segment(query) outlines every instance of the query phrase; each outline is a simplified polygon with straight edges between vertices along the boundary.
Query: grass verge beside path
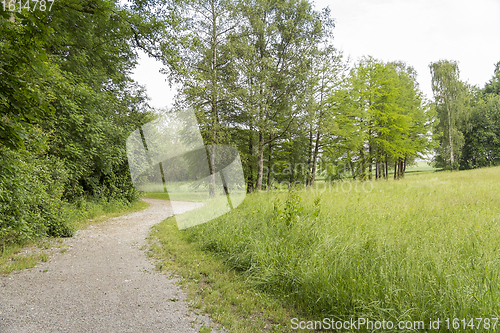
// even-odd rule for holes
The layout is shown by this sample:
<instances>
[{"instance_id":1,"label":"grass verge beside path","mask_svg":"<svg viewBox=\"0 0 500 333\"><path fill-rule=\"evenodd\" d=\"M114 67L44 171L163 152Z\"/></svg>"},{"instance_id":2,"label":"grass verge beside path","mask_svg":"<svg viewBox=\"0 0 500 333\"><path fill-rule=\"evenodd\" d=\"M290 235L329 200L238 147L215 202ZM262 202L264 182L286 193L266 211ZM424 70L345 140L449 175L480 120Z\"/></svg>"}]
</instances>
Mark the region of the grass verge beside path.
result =
<instances>
[{"instance_id":1,"label":"grass verge beside path","mask_svg":"<svg viewBox=\"0 0 500 333\"><path fill-rule=\"evenodd\" d=\"M34 267L40 261L50 261L50 253L55 250L65 252L66 250L61 238L41 238L31 242L22 244L11 244L0 248L0 275L9 275L11 272ZM68 205L68 219L75 230L83 229L90 224L101 222L108 219L133 212L145 209L149 206L146 202L139 200L129 204L118 201L105 202L101 201L88 201L84 200L77 205Z\"/></svg>"},{"instance_id":2,"label":"grass verge beside path","mask_svg":"<svg viewBox=\"0 0 500 333\"><path fill-rule=\"evenodd\" d=\"M291 318L297 317L297 312L291 307L284 305L283 301L262 292L250 286L243 277L236 272L227 268L222 261L211 254L200 250L196 244L190 243L185 232L178 230L175 218L169 218L153 227L150 236L150 256L157 260L156 269L180 277L180 283L188 292L190 306L197 311L208 314L213 321L223 326L230 332L244 333L257 332L290 332L289 325Z\"/></svg>"}]
</instances>

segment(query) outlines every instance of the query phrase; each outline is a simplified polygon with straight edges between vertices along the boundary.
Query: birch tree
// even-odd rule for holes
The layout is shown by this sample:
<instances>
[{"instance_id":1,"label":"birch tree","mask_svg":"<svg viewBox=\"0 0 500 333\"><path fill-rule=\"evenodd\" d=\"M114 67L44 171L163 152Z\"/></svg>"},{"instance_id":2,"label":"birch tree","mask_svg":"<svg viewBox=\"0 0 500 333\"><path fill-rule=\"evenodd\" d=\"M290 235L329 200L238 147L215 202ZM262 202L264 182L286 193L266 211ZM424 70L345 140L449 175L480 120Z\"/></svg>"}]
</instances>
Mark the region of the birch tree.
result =
<instances>
[{"instance_id":1,"label":"birch tree","mask_svg":"<svg viewBox=\"0 0 500 333\"><path fill-rule=\"evenodd\" d=\"M462 124L467 121L469 115L468 100L469 98L466 84L459 79L459 69L456 61L441 60L429 65L432 77L432 88L434 95L434 101L440 122L438 128L441 134L442 132L441 145L437 150L438 154L438 161L441 160L446 168L449 164L452 170L458 167L458 161L464 141L463 133L459 129Z\"/></svg>"}]
</instances>

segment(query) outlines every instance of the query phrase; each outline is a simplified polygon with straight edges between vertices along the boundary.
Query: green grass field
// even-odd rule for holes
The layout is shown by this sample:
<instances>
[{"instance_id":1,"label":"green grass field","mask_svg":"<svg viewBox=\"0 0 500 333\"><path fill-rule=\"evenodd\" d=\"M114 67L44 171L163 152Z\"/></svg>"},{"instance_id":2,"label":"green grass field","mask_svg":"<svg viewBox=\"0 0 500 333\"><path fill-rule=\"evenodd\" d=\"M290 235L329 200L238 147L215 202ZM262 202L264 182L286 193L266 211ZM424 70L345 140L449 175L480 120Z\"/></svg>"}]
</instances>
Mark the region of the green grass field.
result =
<instances>
[{"instance_id":1,"label":"green grass field","mask_svg":"<svg viewBox=\"0 0 500 333\"><path fill-rule=\"evenodd\" d=\"M419 174L400 181L347 182L321 186L315 190L299 191L294 194L265 192L250 194L239 208L213 221L182 231L183 236L199 248L223 260L227 266L242 276L251 287L266 293L294 306L304 318L320 320L326 317L335 319L366 318L396 322L406 320L427 322L431 319L443 319L500 318L500 168L488 168L470 171L430 173ZM464 328L459 331L481 331L482 326L478 329ZM442 323L440 331L449 331Z\"/></svg>"},{"instance_id":2,"label":"green grass field","mask_svg":"<svg viewBox=\"0 0 500 333\"><path fill-rule=\"evenodd\" d=\"M406 170L406 174L412 174L423 173L434 172L439 170L429 165L430 164L426 161L417 161L415 165L409 166Z\"/></svg>"}]
</instances>

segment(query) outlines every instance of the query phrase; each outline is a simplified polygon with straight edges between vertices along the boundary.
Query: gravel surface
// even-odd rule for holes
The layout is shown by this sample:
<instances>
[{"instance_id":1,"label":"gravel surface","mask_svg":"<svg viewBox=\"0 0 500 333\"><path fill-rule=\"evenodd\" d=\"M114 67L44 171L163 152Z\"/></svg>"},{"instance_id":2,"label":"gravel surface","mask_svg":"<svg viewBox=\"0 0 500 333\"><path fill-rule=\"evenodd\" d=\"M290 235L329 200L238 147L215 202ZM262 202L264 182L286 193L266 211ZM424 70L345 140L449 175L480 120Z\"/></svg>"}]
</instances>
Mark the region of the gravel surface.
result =
<instances>
[{"instance_id":1,"label":"gravel surface","mask_svg":"<svg viewBox=\"0 0 500 333\"><path fill-rule=\"evenodd\" d=\"M36 267L0 278L0 332L193 332L197 332L202 322L209 324L209 318L192 313L188 308L185 299L186 295L166 275L156 272L152 263L140 248L147 243L145 239L151 226L172 215L172 210L168 201L152 199L143 199L151 205L147 209L90 226L86 229L78 231L73 238L65 239L67 252L56 251L49 262L41 262ZM196 208L198 203L184 202L186 211Z\"/></svg>"}]
</instances>

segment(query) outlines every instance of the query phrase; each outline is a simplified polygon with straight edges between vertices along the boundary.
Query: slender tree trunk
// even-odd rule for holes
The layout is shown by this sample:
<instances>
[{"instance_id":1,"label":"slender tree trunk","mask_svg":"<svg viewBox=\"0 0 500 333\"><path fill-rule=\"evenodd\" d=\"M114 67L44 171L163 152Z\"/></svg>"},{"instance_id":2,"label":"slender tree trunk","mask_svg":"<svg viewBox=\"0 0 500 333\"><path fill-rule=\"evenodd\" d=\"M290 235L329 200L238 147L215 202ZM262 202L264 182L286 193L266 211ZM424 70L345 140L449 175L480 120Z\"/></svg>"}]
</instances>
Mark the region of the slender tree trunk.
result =
<instances>
[{"instance_id":1,"label":"slender tree trunk","mask_svg":"<svg viewBox=\"0 0 500 333\"><path fill-rule=\"evenodd\" d=\"M365 159L364 154L362 149L360 152L361 165L360 174L360 178L363 180L367 179L366 178L365 161Z\"/></svg>"},{"instance_id":2,"label":"slender tree trunk","mask_svg":"<svg viewBox=\"0 0 500 333\"><path fill-rule=\"evenodd\" d=\"M398 168L398 162L396 159L394 169L394 180L398 179L397 178Z\"/></svg>"},{"instance_id":3,"label":"slender tree trunk","mask_svg":"<svg viewBox=\"0 0 500 333\"><path fill-rule=\"evenodd\" d=\"M325 73L323 72L320 91L320 98L319 109L318 120L315 144L314 148L312 173L311 177L310 186L313 186L315 181L315 176L316 172L319 149L321 134L322 121L323 111L323 102L325 86Z\"/></svg>"},{"instance_id":4,"label":"slender tree trunk","mask_svg":"<svg viewBox=\"0 0 500 333\"><path fill-rule=\"evenodd\" d=\"M451 111L449 106L449 104L447 108L448 114L448 126L449 124L448 133L450 145L450 154L451 170L453 170L454 164L454 159L453 142L452 138L451 117Z\"/></svg>"},{"instance_id":5,"label":"slender tree trunk","mask_svg":"<svg viewBox=\"0 0 500 333\"><path fill-rule=\"evenodd\" d=\"M253 132L252 128L250 128L249 135L249 154L250 158L249 169L248 181L247 186L247 193L248 193L252 192L254 187L253 182L254 182L253 177L253 163L252 157L254 156L253 151Z\"/></svg>"},{"instance_id":6,"label":"slender tree trunk","mask_svg":"<svg viewBox=\"0 0 500 333\"><path fill-rule=\"evenodd\" d=\"M312 173L311 177L310 186L313 186L315 181L315 177L317 165L318 156L319 152L320 136L321 136L319 130L318 131L316 135L315 147L314 148L313 161Z\"/></svg>"},{"instance_id":7,"label":"slender tree trunk","mask_svg":"<svg viewBox=\"0 0 500 333\"><path fill-rule=\"evenodd\" d=\"M258 155L258 170L257 177L256 190L259 191L262 189L263 173L264 152L264 137L262 131L259 131Z\"/></svg>"},{"instance_id":8,"label":"slender tree trunk","mask_svg":"<svg viewBox=\"0 0 500 333\"><path fill-rule=\"evenodd\" d=\"M372 180L372 165L373 161L372 152L372 146L373 145L369 144L369 157L368 155L369 163L368 168L369 180ZM370 129L369 134L370 138L372 134Z\"/></svg>"},{"instance_id":9,"label":"slender tree trunk","mask_svg":"<svg viewBox=\"0 0 500 333\"><path fill-rule=\"evenodd\" d=\"M398 174L398 178L402 178L403 174L403 162L402 158L399 158Z\"/></svg>"},{"instance_id":10,"label":"slender tree trunk","mask_svg":"<svg viewBox=\"0 0 500 333\"><path fill-rule=\"evenodd\" d=\"M209 150L209 164L210 172L209 193L210 197L214 197L216 194L215 170L215 155L214 146L211 147L213 148ZM217 132L216 127L218 123L218 118L217 113L216 102L214 101L212 108L213 115L212 142L213 145L217 144Z\"/></svg>"},{"instance_id":11,"label":"slender tree trunk","mask_svg":"<svg viewBox=\"0 0 500 333\"><path fill-rule=\"evenodd\" d=\"M212 130L212 145L217 145L218 118L218 114L217 105L218 101L217 90L217 55L218 49L216 12L215 5L214 1L211 2L212 24L212 34L211 38L212 58L212 68L211 96ZM210 182L209 183L209 193L210 197L214 197L216 194L215 169L215 160L214 151L212 148L209 153Z\"/></svg>"},{"instance_id":12,"label":"slender tree trunk","mask_svg":"<svg viewBox=\"0 0 500 333\"><path fill-rule=\"evenodd\" d=\"M388 157L386 153L385 158L385 177L387 180L389 176L388 171Z\"/></svg>"},{"instance_id":13,"label":"slender tree trunk","mask_svg":"<svg viewBox=\"0 0 500 333\"><path fill-rule=\"evenodd\" d=\"M215 174L215 159L213 147L212 145L212 149L209 149L209 166L210 172L209 191L209 196L213 198L216 194Z\"/></svg>"},{"instance_id":14,"label":"slender tree trunk","mask_svg":"<svg viewBox=\"0 0 500 333\"><path fill-rule=\"evenodd\" d=\"M306 184L308 186L310 185L311 179L312 160L313 150L313 132L312 123L310 124L309 135L309 143L307 167Z\"/></svg>"},{"instance_id":15,"label":"slender tree trunk","mask_svg":"<svg viewBox=\"0 0 500 333\"><path fill-rule=\"evenodd\" d=\"M267 190L269 190L271 185L271 180L272 158L272 145L273 144L269 143L269 146L268 153L269 151L268 160L267 185L266 183Z\"/></svg>"},{"instance_id":16,"label":"slender tree trunk","mask_svg":"<svg viewBox=\"0 0 500 333\"><path fill-rule=\"evenodd\" d=\"M403 163L402 174L402 178L406 177L405 176L406 167L407 157L405 156Z\"/></svg>"},{"instance_id":17,"label":"slender tree trunk","mask_svg":"<svg viewBox=\"0 0 500 333\"><path fill-rule=\"evenodd\" d=\"M398 169L397 170L397 179L401 178L400 177L400 171L401 173L400 168L400 164L399 157L396 161Z\"/></svg>"},{"instance_id":18,"label":"slender tree trunk","mask_svg":"<svg viewBox=\"0 0 500 333\"><path fill-rule=\"evenodd\" d=\"M263 173L264 151L264 133L263 133L265 126L263 126L263 120L265 119L266 111L266 107L263 106L264 100L264 91L263 82L259 82L259 95L261 98L258 103L258 129L259 133L258 142L258 157L257 178L255 187L258 192L262 189ZM260 32L258 37L259 53L260 61L265 57L265 36ZM267 13L264 12L263 22L266 22ZM261 62L260 70L263 71L263 66Z\"/></svg>"}]
</instances>

